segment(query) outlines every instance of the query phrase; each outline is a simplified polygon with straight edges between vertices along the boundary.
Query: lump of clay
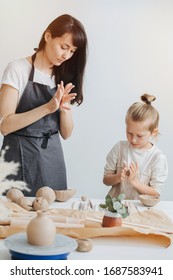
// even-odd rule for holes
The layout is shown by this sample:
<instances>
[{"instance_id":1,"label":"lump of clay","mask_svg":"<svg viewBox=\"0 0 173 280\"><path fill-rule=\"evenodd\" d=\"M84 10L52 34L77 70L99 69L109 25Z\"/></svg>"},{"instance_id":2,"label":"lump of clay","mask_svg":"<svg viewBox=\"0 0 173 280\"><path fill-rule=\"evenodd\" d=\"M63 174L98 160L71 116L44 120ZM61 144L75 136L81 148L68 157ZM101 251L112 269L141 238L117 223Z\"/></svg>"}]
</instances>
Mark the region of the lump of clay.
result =
<instances>
[{"instance_id":1,"label":"lump of clay","mask_svg":"<svg viewBox=\"0 0 173 280\"><path fill-rule=\"evenodd\" d=\"M68 200L72 197L73 197L76 192L76 189L67 189L65 190L54 190L56 196L56 200L62 202L64 202Z\"/></svg>"},{"instance_id":2,"label":"lump of clay","mask_svg":"<svg viewBox=\"0 0 173 280\"><path fill-rule=\"evenodd\" d=\"M19 198L24 197L24 195L21 190L20 190L16 188L12 188L9 190L8 191L6 195L7 198L11 201L15 203L16 203Z\"/></svg>"},{"instance_id":3,"label":"lump of clay","mask_svg":"<svg viewBox=\"0 0 173 280\"><path fill-rule=\"evenodd\" d=\"M54 202L56 198L55 193L53 189L47 186L46 186L39 188L37 192L36 193L36 197L44 197L47 201L49 205L53 203Z\"/></svg>"},{"instance_id":4,"label":"lump of clay","mask_svg":"<svg viewBox=\"0 0 173 280\"><path fill-rule=\"evenodd\" d=\"M16 202L18 205L25 209L29 211L33 209L32 206L32 201L28 199L29 198L22 196L24 197L20 197Z\"/></svg>"},{"instance_id":5,"label":"lump of clay","mask_svg":"<svg viewBox=\"0 0 173 280\"><path fill-rule=\"evenodd\" d=\"M39 210L45 210L49 208L49 204L47 200L45 199L47 198L41 197L36 197L34 200L32 205L34 210L36 211Z\"/></svg>"},{"instance_id":6,"label":"lump of clay","mask_svg":"<svg viewBox=\"0 0 173 280\"><path fill-rule=\"evenodd\" d=\"M93 247L93 243L92 243L91 239L85 238L87 239L77 239L76 241L78 242L78 246L76 250L80 252L87 252L91 251Z\"/></svg>"}]
</instances>

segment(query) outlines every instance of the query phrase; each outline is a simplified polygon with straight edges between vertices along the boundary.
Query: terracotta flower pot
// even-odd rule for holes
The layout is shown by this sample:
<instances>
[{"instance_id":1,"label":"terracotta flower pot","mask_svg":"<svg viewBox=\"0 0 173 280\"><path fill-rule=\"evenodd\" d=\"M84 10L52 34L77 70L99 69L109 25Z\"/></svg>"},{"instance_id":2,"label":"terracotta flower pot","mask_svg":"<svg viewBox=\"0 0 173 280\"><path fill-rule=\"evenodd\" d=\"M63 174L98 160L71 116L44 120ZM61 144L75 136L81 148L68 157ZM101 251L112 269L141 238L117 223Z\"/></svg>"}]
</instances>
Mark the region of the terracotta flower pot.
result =
<instances>
[{"instance_id":1,"label":"terracotta flower pot","mask_svg":"<svg viewBox=\"0 0 173 280\"><path fill-rule=\"evenodd\" d=\"M116 213L114 213L107 211L104 215L102 221L102 226L105 227L110 227L121 226L122 224L122 218L120 214Z\"/></svg>"}]
</instances>

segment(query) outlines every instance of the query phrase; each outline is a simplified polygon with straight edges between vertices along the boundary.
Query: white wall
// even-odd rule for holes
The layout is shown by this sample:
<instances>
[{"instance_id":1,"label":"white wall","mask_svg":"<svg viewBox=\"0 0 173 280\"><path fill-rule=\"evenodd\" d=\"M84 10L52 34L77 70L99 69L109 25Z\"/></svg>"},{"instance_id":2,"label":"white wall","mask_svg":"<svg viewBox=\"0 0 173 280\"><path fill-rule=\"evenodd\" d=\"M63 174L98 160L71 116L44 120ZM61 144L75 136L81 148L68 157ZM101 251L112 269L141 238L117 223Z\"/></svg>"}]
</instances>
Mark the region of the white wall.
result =
<instances>
[{"instance_id":1,"label":"white wall","mask_svg":"<svg viewBox=\"0 0 173 280\"><path fill-rule=\"evenodd\" d=\"M171 101L171 96L173 88L173 34L172 30L173 22L173 0L165 0L75 0L0 0L1 15L0 20L0 77L8 61L33 54L33 48L37 46L43 31L54 18L64 13L69 13L82 21L87 31L89 43L89 54L85 79L85 90L84 103L79 107L74 107L75 128L72 137L68 140L63 142L64 151L68 173L69 187L74 187L78 189L77 196L86 195L90 197L104 197L109 188L103 185L102 178L106 155L114 143L125 138L125 130L124 117L129 106L134 102L139 101L139 96L145 92L153 93L158 98L153 105L159 110L161 119L160 124L161 135L159 139L158 146L167 154L169 166L169 176L162 195L163 199L173 200L173 189L172 185L173 177L172 163L173 147L172 143L173 135L172 119L173 113Z\"/></svg>"}]
</instances>

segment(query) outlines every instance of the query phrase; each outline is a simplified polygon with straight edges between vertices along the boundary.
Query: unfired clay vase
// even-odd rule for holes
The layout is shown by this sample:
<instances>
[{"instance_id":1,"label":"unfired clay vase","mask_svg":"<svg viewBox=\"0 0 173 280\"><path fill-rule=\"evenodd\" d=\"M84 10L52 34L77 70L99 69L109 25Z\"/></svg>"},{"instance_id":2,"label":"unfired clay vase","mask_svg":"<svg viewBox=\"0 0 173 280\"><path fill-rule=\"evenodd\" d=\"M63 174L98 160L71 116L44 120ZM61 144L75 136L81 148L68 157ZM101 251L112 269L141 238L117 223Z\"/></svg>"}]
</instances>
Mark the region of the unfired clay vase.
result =
<instances>
[{"instance_id":1,"label":"unfired clay vase","mask_svg":"<svg viewBox=\"0 0 173 280\"><path fill-rule=\"evenodd\" d=\"M24 197L24 195L21 190L20 190L16 188L12 188L9 190L8 191L6 195L7 198L11 201L15 203L16 203L19 198Z\"/></svg>"},{"instance_id":2,"label":"unfired clay vase","mask_svg":"<svg viewBox=\"0 0 173 280\"><path fill-rule=\"evenodd\" d=\"M122 218L120 214L114 213L107 211L104 215L102 221L102 226L104 227L108 227L121 226L122 224Z\"/></svg>"},{"instance_id":3,"label":"unfired clay vase","mask_svg":"<svg viewBox=\"0 0 173 280\"><path fill-rule=\"evenodd\" d=\"M30 245L41 246L51 246L54 242L56 234L56 228L55 224L51 218L49 218L46 212L47 211L43 211L39 210L41 211L37 211L37 216L30 221L27 227L27 240Z\"/></svg>"},{"instance_id":4,"label":"unfired clay vase","mask_svg":"<svg viewBox=\"0 0 173 280\"><path fill-rule=\"evenodd\" d=\"M49 205L53 203L54 202L56 198L55 193L53 189L47 186L46 186L39 188L37 192L36 193L36 197L43 197L48 201Z\"/></svg>"}]
</instances>

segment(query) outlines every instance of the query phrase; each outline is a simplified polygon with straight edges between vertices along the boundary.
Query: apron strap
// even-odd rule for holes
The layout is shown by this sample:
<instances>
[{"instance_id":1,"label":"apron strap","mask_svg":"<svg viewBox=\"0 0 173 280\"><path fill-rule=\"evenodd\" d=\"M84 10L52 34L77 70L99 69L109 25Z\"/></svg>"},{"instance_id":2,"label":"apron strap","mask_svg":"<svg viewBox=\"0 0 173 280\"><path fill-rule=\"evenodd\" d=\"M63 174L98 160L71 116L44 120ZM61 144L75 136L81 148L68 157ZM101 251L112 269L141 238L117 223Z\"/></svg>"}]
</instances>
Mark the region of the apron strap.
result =
<instances>
[{"instance_id":1,"label":"apron strap","mask_svg":"<svg viewBox=\"0 0 173 280\"><path fill-rule=\"evenodd\" d=\"M47 147L48 141L51 136L51 133L43 133L44 136L43 141L41 145L41 147L42 149L46 149Z\"/></svg>"}]
</instances>

